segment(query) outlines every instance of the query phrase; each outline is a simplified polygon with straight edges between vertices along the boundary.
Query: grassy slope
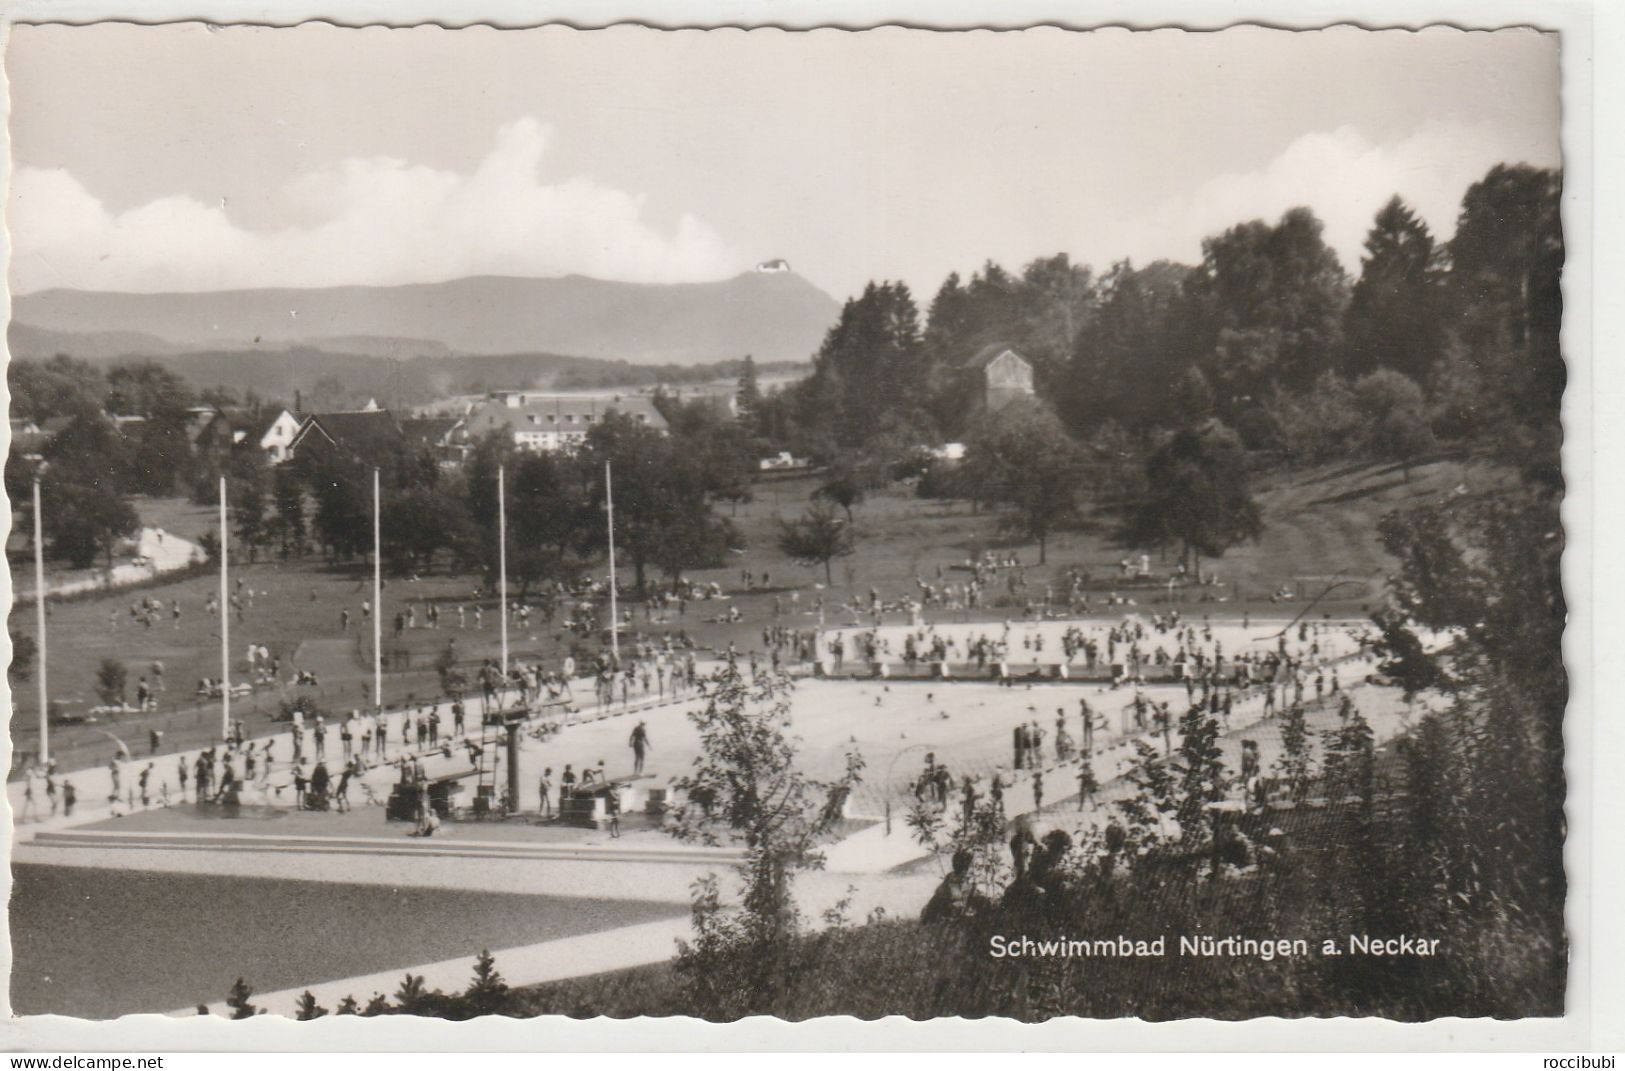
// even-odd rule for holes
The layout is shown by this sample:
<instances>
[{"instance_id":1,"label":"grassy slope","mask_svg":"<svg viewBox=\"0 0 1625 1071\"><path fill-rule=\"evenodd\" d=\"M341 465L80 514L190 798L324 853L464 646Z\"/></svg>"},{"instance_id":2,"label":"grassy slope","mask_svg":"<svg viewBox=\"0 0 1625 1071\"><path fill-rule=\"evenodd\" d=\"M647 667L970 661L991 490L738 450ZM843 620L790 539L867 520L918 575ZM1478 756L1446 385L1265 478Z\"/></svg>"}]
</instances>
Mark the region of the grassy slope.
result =
<instances>
[{"instance_id":1,"label":"grassy slope","mask_svg":"<svg viewBox=\"0 0 1625 1071\"><path fill-rule=\"evenodd\" d=\"M1270 821L1286 832L1281 865L1266 873L1214 883L1179 869L1116 879L1042 918L999 912L987 918L927 926L911 918L873 920L799 938L783 963L753 981L752 1013L795 1019L832 1015L933 1017L998 1015L1036 1021L1058 1015L1163 1020L1197 1016L1223 1019L1351 1015L1418 1021L1443 1016L1515 1018L1562 1014L1565 979L1564 953L1536 923L1485 912L1473 918L1442 909L1433 923L1400 916L1396 889L1408 870L1403 827L1379 800L1369 847L1361 848L1356 805L1278 811ZM534 986L516 991L510 1015L710 1015L693 1004L671 962L625 971ZM1169 953L1164 958L995 958L989 953L993 936L1151 939L1165 934ZM1281 957L1181 955L1180 935L1306 940L1309 955ZM1354 954L1351 935L1398 936L1438 939L1434 956ZM1390 750L1379 771L1384 779L1402 777ZM1342 955L1322 955L1325 939L1335 941Z\"/></svg>"}]
</instances>

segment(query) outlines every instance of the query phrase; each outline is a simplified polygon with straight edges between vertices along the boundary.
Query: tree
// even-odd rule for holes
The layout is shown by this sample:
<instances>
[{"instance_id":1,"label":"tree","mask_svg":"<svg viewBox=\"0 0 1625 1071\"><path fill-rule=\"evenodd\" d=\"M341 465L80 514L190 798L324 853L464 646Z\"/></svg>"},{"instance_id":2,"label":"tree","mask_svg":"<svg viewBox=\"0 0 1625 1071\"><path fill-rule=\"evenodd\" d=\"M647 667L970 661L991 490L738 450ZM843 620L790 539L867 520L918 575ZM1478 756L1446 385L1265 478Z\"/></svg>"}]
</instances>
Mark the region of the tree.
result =
<instances>
[{"instance_id":1,"label":"tree","mask_svg":"<svg viewBox=\"0 0 1625 1071\"><path fill-rule=\"evenodd\" d=\"M1178 326L1194 318L1175 311L1188 302L1183 289L1192 269L1167 262L1156 262L1140 270L1126 260L1115 264L1100 282L1097 307L1079 331L1057 400L1057 408L1074 431L1086 437L1108 418L1131 428L1170 421L1173 415L1168 404L1167 388L1182 368L1194 363L1198 354L1176 337Z\"/></svg>"},{"instance_id":2,"label":"tree","mask_svg":"<svg viewBox=\"0 0 1625 1071\"><path fill-rule=\"evenodd\" d=\"M301 455L298 460L315 503L313 527L316 538L331 558L346 560L371 551L373 494L372 472L355 460L339 456L336 452L321 451L313 460Z\"/></svg>"},{"instance_id":3,"label":"tree","mask_svg":"<svg viewBox=\"0 0 1625 1071\"><path fill-rule=\"evenodd\" d=\"M670 440L657 431L612 413L587 434L587 456L592 460L594 488L591 501L602 511L609 501L605 472L606 464L611 465L616 548L631 558L636 589L646 590L646 571L672 519L674 465ZM606 538L601 521L593 537L602 545Z\"/></svg>"},{"instance_id":4,"label":"tree","mask_svg":"<svg viewBox=\"0 0 1625 1071\"><path fill-rule=\"evenodd\" d=\"M183 378L152 361L116 365L107 375L106 411L115 415L140 419L131 425L127 438L130 455L130 489L143 493L165 495L190 487L195 474L195 457L188 432L195 395Z\"/></svg>"},{"instance_id":5,"label":"tree","mask_svg":"<svg viewBox=\"0 0 1625 1071\"><path fill-rule=\"evenodd\" d=\"M735 399L739 421L754 427L763 401L756 367L753 357L748 354L744 358L736 390Z\"/></svg>"},{"instance_id":6,"label":"tree","mask_svg":"<svg viewBox=\"0 0 1625 1071\"><path fill-rule=\"evenodd\" d=\"M244 1020L252 1018L259 1012L258 1008L250 1002L253 991L248 985L243 978L239 977L233 985L226 1001L226 1005L233 1010L232 1020Z\"/></svg>"},{"instance_id":7,"label":"tree","mask_svg":"<svg viewBox=\"0 0 1625 1071\"><path fill-rule=\"evenodd\" d=\"M826 583L832 585L832 561L837 558L850 556L856 549L852 527L842 518L836 515L833 507L822 501L811 506L798 521L790 522L781 521L778 542L780 551L799 564L807 566L823 565L826 573Z\"/></svg>"},{"instance_id":8,"label":"tree","mask_svg":"<svg viewBox=\"0 0 1625 1071\"><path fill-rule=\"evenodd\" d=\"M1446 690L1455 688L1455 682L1444 667L1428 653L1424 645L1409 626L1406 615L1391 606L1384 606L1373 612L1372 619L1382 634L1373 647L1381 659L1381 670L1399 684L1408 702L1420 693L1432 689Z\"/></svg>"},{"instance_id":9,"label":"tree","mask_svg":"<svg viewBox=\"0 0 1625 1071\"><path fill-rule=\"evenodd\" d=\"M444 550L457 553L476 540L473 525L467 514L464 496L444 487L413 487L388 496L382 506L380 523L382 551L391 568L401 573L431 571L436 553Z\"/></svg>"},{"instance_id":10,"label":"tree","mask_svg":"<svg viewBox=\"0 0 1625 1071\"><path fill-rule=\"evenodd\" d=\"M1049 257L1035 259L1024 266L1018 288L1019 321L1013 339L1033 361L1037 381L1045 387L1057 380L1074 352L1077 340L1084 326L1095 313L1100 296L1089 266L1072 263L1068 254L1059 253Z\"/></svg>"},{"instance_id":11,"label":"tree","mask_svg":"<svg viewBox=\"0 0 1625 1071\"><path fill-rule=\"evenodd\" d=\"M1366 240L1361 275L1355 284L1344 320L1345 367L1352 378L1384 368L1391 369L1425 383L1443 350L1446 323L1441 299L1444 270L1443 257L1425 223L1396 194L1378 213Z\"/></svg>"},{"instance_id":12,"label":"tree","mask_svg":"<svg viewBox=\"0 0 1625 1071\"><path fill-rule=\"evenodd\" d=\"M73 417L69 423L46 443L40 453L61 478L84 484L94 484L119 494L126 493L131 461L127 442L111 421L100 410L87 410Z\"/></svg>"},{"instance_id":13,"label":"tree","mask_svg":"<svg viewBox=\"0 0 1625 1071\"><path fill-rule=\"evenodd\" d=\"M588 433L585 456L591 466L592 500L596 505L605 502L604 464L612 463L617 550L631 557L637 589L645 591L647 567L654 563L676 579L683 569L716 563L720 547L735 540L736 534L712 510L710 499L716 489L701 453L688 440L665 435L614 411ZM602 538L602 525L594 519L594 539Z\"/></svg>"},{"instance_id":14,"label":"tree","mask_svg":"<svg viewBox=\"0 0 1625 1071\"><path fill-rule=\"evenodd\" d=\"M723 564L728 550L742 544L742 537L734 525L727 519L704 507L702 502L691 507L673 510L670 521L662 530L660 538L653 547L651 560L671 582L674 593L680 589L685 571L694 568L712 568Z\"/></svg>"},{"instance_id":15,"label":"tree","mask_svg":"<svg viewBox=\"0 0 1625 1071\"><path fill-rule=\"evenodd\" d=\"M713 502L728 501L736 510L739 504L751 501L753 497L752 483L757 473L757 444L743 422L719 420L713 407L695 406L705 414L705 418L673 434L675 451L692 459L706 497Z\"/></svg>"},{"instance_id":16,"label":"tree","mask_svg":"<svg viewBox=\"0 0 1625 1071\"><path fill-rule=\"evenodd\" d=\"M842 509L849 525L853 524L853 509L862 502L876 481L869 465L852 453L843 453L830 467L826 480L813 491L812 498L826 501Z\"/></svg>"},{"instance_id":17,"label":"tree","mask_svg":"<svg viewBox=\"0 0 1625 1071\"><path fill-rule=\"evenodd\" d=\"M1376 455L1400 463L1407 483L1412 463L1421 455L1434 448L1436 443L1424 411L1425 405L1423 392L1416 383L1398 372L1384 369L1367 375L1355 384L1354 393L1368 422L1367 445Z\"/></svg>"},{"instance_id":18,"label":"tree","mask_svg":"<svg viewBox=\"0 0 1625 1071\"><path fill-rule=\"evenodd\" d=\"M11 414L18 419L37 421L102 412L107 383L100 369L88 362L59 354L45 361L11 360L7 371Z\"/></svg>"},{"instance_id":19,"label":"tree","mask_svg":"<svg viewBox=\"0 0 1625 1071\"><path fill-rule=\"evenodd\" d=\"M1139 445L1118 421L1107 419L1099 425L1086 444L1087 462L1096 496L1120 499L1136 495L1142 492L1144 468Z\"/></svg>"},{"instance_id":20,"label":"tree","mask_svg":"<svg viewBox=\"0 0 1625 1071\"><path fill-rule=\"evenodd\" d=\"M1261 411L1271 430L1274 448L1288 461L1317 463L1348 455L1351 443L1359 443L1368 436L1369 422L1354 391L1346 379L1334 371L1326 371L1307 390L1297 391L1274 387L1262 404Z\"/></svg>"},{"instance_id":21,"label":"tree","mask_svg":"<svg viewBox=\"0 0 1625 1071\"><path fill-rule=\"evenodd\" d=\"M922 387L927 378L918 312L908 287L901 283L870 283L859 297L847 301L836 324L831 327L813 361L814 373L795 387L799 420L805 427L822 429L839 447L860 446L871 437L901 424L916 425L925 422Z\"/></svg>"},{"instance_id":22,"label":"tree","mask_svg":"<svg viewBox=\"0 0 1625 1071\"><path fill-rule=\"evenodd\" d=\"M1170 401L1177 421L1187 424L1196 423L1212 414L1215 404L1215 393L1206 376L1198 366L1193 364L1186 367L1173 384Z\"/></svg>"},{"instance_id":23,"label":"tree","mask_svg":"<svg viewBox=\"0 0 1625 1071\"><path fill-rule=\"evenodd\" d=\"M9 681L14 691L20 683L27 681L31 677L34 661L37 656L37 644L33 637L24 633L20 633L12 629L10 638L12 642L12 656L7 670Z\"/></svg>"},{"instance_id":24,"label":"tree","mask_svg":"<svg viewBox=\"0 0 1625 1071\"><path fill-rule=\"evenodd\" d=\"M44 508L43 527L49 556L65 560L74 568L88 568L101 555L107 568L112 568L113 553L120 540L135 533L139 525L138 516L127 500L94 483L69 482L67 478L48 470L42 485Z\"/></svg>"},{"instance_id":25,"label":"tree","mask_svg":"<svg viewBox=\"0 0 1625 1071\"><path fill-rule=\"evenodd\" d=\"M133 491L160 496L188 491L194 484L198 466L189 433L190 414L186 409L172 405L155 411L136 426L127 441L130 458L130 486Z\"/></svg>"},{"instance_id":26,"label":"tree","mask_svg":"<svg viewBox=\"0 0 1625 1071\"><path fill-rule=\"evenodd\" d=\"M1382 445L1382 456L1400 464L1404 480L1409 482L1412 465L1420 458L1436 448L1437 441L1425 416L1419 409L1394 410L1377 426L1374 440Z\"/></svg>"},{"instance_id":27,"label":"tree","mask_svg":"<svg viewBox=\"0 0 1625 1071\"><path fill-rule=\"evenodd\" d=\"M115 365L106 376L107 390L105 404L107 411L114 414L150 417L168 411L184 411L196 402L194 393L182 377L152 361L142 361Z\"/></svg>"},{"instance_id":28,"label":"tree","mask_svg":"<svg viewBox=\"0 0 1625 1071\"><path fill-rule=\"evenodd\" d=\"M446 996L439 990L428 990L424 976L407 973L394 995L396 1002L396 1010L399 1014L422 1015L433 1015L440 1010Z\"/></svg>"},{"instance_id":29,"label":"tree","mask_svg":"<svg viewBox=\"0 0 1625 1071\"><path fill-rule=\"evenodd\" d=\"M500 1014L508 1002L510 988L495 966L494 958L488 950L482 950L475 962L473 978L469 987L463 995L470 1013L475 1016Z\"/></svg>"},{"instance_id":30,"label":"tree","mask_svg":"<svg viewBox=\"0 0 1625 1071\"><path fill-rule=\"evenodd\" d=\"M1322 225L1308 208L1291 208L1273 225L1258 220L1236 226L1203 242L1203 264L1191 275L1187 288L1195 300L1194 311L1210 341L1200 347L1209 364L1223 415L1263 395L1272 383L1302 389L1330 366L1340 338L1341 319L1347 298L1347 280L1336 255L1322 238Z\"/></svg>"},{"instance_id":31,"label":"tree","mask_svg":"<svg viewBox=\"0 0 1625 1071\"><path fill-rule=\"evenodd\" d=\"M1390 583L1391 615L1384 623L1384 653L1389 666L1401 655L1413 668L1430 659L1436 668L1433 674L1406 673L1407 689L1429 677L1450 682L1452 706L1425 718L1417 737L1422 750L1409 756L1443 791L1412 783L1409 793L1432 813L1418 813L1412 829L1429 839L1408 844L1403 858L1414 866L1413 880L1428 893L1415 910L1434 904L1473 919L1515 920L1520 940L1543 949L1542 960L1560 980L1565 958L1563 933L1565 816L1564 717L1569 691L1561 644L1567 617L1561 574L1564 547L1559 493L1540 479L1392 514L1379 526L1384 546L1400 563ZM1429 653L1412 633L1416 628L1449 629L1454 639L1447 653Z\"/></svg>"},{"instance_id":32,"label":"tree","mask_svg":"<svg viewBox=\"0 0 1625 1071\"><path fill-rule=\"evenodd\" d=\"M325 1016L329 1013L327 1009L319 1005L313 993L307 989L297 1000L295 1011L295 1017L297 1021L311 1021Z\"/></svg>"},{"instance_id":33,"label":"tree","mask_svg":"<svg viewBox=\"0 0 1625 1071\"><path fill-rule=\"evenodd\" d=\"M1221 423L1213 420L1202 427L1182 430L1151 456L1147 464L1148 497L1131 527L1131 536L1142 545L1161 545L1171 540L1181 544L1181 558L1201 581L1201 557L1221 557L1228 548L1259 535L1263 528L1259 508L1248 490L1246 462L1238 437Z\"/></svg>"},{"instance_id":34,"label":"tree","mask_svg":"<svg viewBox=\"0 0 1625 1071\"><path fill-rule=\"evenodd\" d=\"M519 584L521 592L542 581L569 579L579 571L599 539L600 517L588 498L596 475L584 461L571 455L546 453L511 457L507 471L509 563L510 580ZM496 516L485 517L490 529L479 524L489 556L485 558L489 576L496 576L495 541ZM490 501L494 504L494 487Z\"/></svg>"},{"instance_id":35,"label":"tree","mask_svg":"<svg viewBox=\"0 0 1625 1071\"><path fill-rule=\"evenodd\" d=\"M1455 235L1450 242L1453 357L1466 367L1452 370L1453 387L1471 387L1472 395L1457 406L1475 415L1476 430L1492 434L1491 444L1504 461L1552 488L1562 487L1560 406L1567 375L1559 337L1562 315L1561 273L1566 253L1561 220L1562 173L1520 165L1498 165L1465 193Z\"/></svg>"},{"instance_id":36,"label":"tree","mask_svg":"<svg viewBox=\"0 0 1625 1071\"><path fill-rule=\"evenodd\" d=\"M254 444L243 444L232 449L226 470L228 504L234 521L236 538L249 552L249 560L253 561L270 537L271 531L267 516L268 494L271 484L271 473L264 455Z\"/></svg>"},{"instance_id":37,"label":"tree","mask_svg":"<svg viewBox=\"0 0 1625 1071\"><path fill-rule=\"evenodd\" d=\"M1502 331L1510 348L1525 358L1526 372L1508 385L1514 388L1538 387L1547 406L1542 415L1552 411L1562 395L1563 377L1557 346L1562 307L1560 277L1564 254L1560 207L1562 179L1558 171L1501 164L1467 190L1450 247L1452 287L1461 318L1490 320L1481 330Z\"/></svg>"},{"instance_id":38,"label":"tree","mask_svg":"<svg viewBox=\"0 0 1625 1071\"><path fill-rule=\"evenodd\" d=\"M1293 704L1281 716L1281 735L1282 753L1275 763L1275 768L1285 782L1293 800L1300 802L1307 796L1310 785L1313 761L1311 751L1309 732L1304 710L1301 705Z\"/></svg>"},{"instance_id":39,"label":"tree","mask_svg":"<svg viewBox=\"0 0 1625 1071\"><path fill-rule=\"evenodd\" d=\"M970 432L966 462L983 500L1007 503L1014 508L1004 525L1010 530L1038 543L1041 564L1047 562L1047 541L1053 533L1076 519L1084 456L1051 411L1041 403L1017 401L984 416Z\"/></svg>"},{"instance_id":40,"label":"tree","mask_svg":"<svg viewBox=\"0 0 1625 1071\"><path fill-rule=\"evenodd\" d=\"M273 471L273 502L274 514L271 524L272 532L279 540L283 554L298 557L304 553L307 536L304 488L296 470L284 464Z\"/></svg>"},{"instance_id":41,"label":"tree","mask_svg":"<svg viewBox=\"0 0 1625 1071\"><path fill-rule=\"evenodd\" d=\"M1351 710L1339 727L1322 732L1324 757L1322 778L1327 796L1336 803L1352 796L1368 808L1374 799L1375 777L1374 737L1369 724L1356 708Z\"/></svg>"},{"instance_id":42,"label":"tree","mask_svg":"<svg viewBox=\"0 0 1625 1071\"><path fill-rule=\"evenodd\" d=\"M117 542L137 530L138 517L126 498L129 457L123 440L108 419L98 412L84 412L77 417L47 443L42 453L46 464L41 483L44 514L43 525L50 555L66 559L75 568L89 567L100 553L109 569Z\"/></svg>"},{"instance_id":43,"label":"tree","mask_svg":"<svg viewBox=\"0 0 1625 1071\"><path fill-rule=\"evenodd\" d=\"M1176 810L1183 843L1191 849L1211 842L1208 806L1223 799L1226 793L1227 781L1219 740L1221 735L1217 720L1207 713L1205 704L1192 704L1180 719L1180 743L1174 769L1177 780L1179 805Z\"/></svg>"},{"instance_id":44,"label":"tree","mask_svg":"<svg viewBox=\"0 0 1625 1071\"><path fill-rule=\"evenodd\" d=\"M823 856L818 846L841 819L846 798L861 779L864 761L855 751L847 755L843 774L831 782L809 779L798 769L796 739L791 735L790 698L794 683L786 676L769 673L749 682L732 660L710 676L704 687L705 704L688 715L700 738L701 750L692 769L675 783L683 801L674 810L669 830L676 839L718 847L726 840L741 842L746 856L739 866L743 887L742 907L756 940L770 944L792 935L799 916L790 892L796 872L823 867Z\"/></svg>"}]
</instances>

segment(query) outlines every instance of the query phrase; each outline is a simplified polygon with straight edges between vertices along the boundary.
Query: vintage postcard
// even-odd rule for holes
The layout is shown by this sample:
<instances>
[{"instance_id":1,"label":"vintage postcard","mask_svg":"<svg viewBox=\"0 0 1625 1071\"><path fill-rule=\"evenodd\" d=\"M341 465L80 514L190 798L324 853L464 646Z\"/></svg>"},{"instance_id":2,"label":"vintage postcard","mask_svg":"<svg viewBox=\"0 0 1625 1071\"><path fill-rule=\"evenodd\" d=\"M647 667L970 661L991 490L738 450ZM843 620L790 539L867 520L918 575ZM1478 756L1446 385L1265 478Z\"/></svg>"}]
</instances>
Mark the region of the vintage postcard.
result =
<instances>
[{"instance_id":1,"label":"vintage postcard","mask_svg":"<svg viewBox=\"0 0 1625 1071\"><path fill-rule=\"evenodd\" d=\"M10 1006L15 1016L243 1018L637 1016L1210 1020L1560 1018L1571 978L1565 769L1564 388L1560 35L1534 27L1000 32L278 27L111 23L9 26L9 284Z\"/></svg>"}]
</instances>

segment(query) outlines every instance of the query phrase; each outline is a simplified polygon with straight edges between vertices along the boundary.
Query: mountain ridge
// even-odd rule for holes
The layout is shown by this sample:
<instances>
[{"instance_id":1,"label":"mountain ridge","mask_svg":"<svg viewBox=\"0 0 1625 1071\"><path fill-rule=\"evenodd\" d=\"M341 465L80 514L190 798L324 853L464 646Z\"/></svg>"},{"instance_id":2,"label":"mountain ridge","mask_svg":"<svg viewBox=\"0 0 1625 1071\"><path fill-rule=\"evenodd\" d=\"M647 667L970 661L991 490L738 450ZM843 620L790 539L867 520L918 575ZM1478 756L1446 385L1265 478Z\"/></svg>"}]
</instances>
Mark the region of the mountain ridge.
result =
<instances>
[{"instance_id":1,"label":"mountain ridge","mask_svg":"<svg viewBox=\"0 0 1625 1071\"><path fill-rule=\"evenodd\" d=\"M701 363L752 355L762 361L804 361L814 352L840 310L834 299L794 272L747 272L724 280L668 284L619 282L577 274L545 278L481 275L433 283L309 288L268 288L172 293L149 293L50 289L14 297L13 326L42 333L74 333L99 337L144 336L180 351L250 349L257 345L314 345L337 339L385 343L402 356L412 356L411 344L434 345L453 355L489 355L538 351L644 364Z\"/></svg>"}]
</instances>

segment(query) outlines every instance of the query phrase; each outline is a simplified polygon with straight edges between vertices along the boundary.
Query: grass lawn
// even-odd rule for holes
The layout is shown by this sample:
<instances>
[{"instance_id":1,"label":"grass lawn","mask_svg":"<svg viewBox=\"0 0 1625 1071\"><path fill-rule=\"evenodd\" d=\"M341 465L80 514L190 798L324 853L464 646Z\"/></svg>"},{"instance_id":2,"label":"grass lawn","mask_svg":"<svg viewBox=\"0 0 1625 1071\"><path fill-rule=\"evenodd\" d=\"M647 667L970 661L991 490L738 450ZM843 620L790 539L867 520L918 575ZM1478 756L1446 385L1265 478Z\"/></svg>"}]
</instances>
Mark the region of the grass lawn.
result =
<instances>
[{"instance_id":1,"label":"grass lawn","mask_svg":"<svg viewBox=\"0 0 1625 1071\"><path fill-rule=\"evenodd\" d=\"M1377 521L1389 510L1439 500L1463 483L1478 491L1500 478L1492 468L1471 462L1442 460L1415 467L1408 483L1392 466L1344 464L1260 478L1257 488L1266 527L1261 539L1206 565L1219 574L1230 614L1247 606L1295 614L1302 603L1269 604L1267 594L1285 585L1313 598L1334 578L1357 579L1316 609L1355 616L1380 595L1384 575L1392 564L1375 537ZM124 716L117 725L60 727L52 745L66 769L105 761L115 747L103 730L109 729L143 754L149 725L165 729L165 751L209 741L218 727L218 702L196 706L192 695L198 678L220 676L219 619L203 609L218 580L206 575L50 606L50 696L78 714L96 704L95 675L102 658L116 658L128 665L130 699L138 677L162 660L167 687L157 716ZM821 592L831 608L876 589L889 598L915 592L915 577L930 579L989 547L1005 547L1030 565L1029 582L1038 585L1076 565L1092 572L1101 591L1112 590L1118 560L1139 550L1114 543L1110 517L1095 515L1083 529L1052 538L1046 567L1036 568L1036 547L1012 545L997 532L997 517L960 501L921 500L902 487L872 496L857 508L858 553L835 564L833 590ZM232 621L230 654L239 680L248 643L262 644L282 659L287 678L294 667L316 670L322 682L317 701L335 711L366 705L372 670L359 605L370 596L370 573L364 566L332 566L309 560L235 565L231 574L255 594L242 622ZM724 567L690 573L694 580L719 583L731 597L729 603L690 602L686 616L639 624L652 632L681 628L703 647L758 647L777 597L789 613L789 589L800 589L799 614L784 623L803 628L818 623L811 606L824 581L823 569L795 565L775 546L778 522L801 514L818 476L759 482L753 500L730 512L746 544ZM431 663L452 637L460 659L475 660L498 653L498 624L492 601L485 602L483 631L474 631L471 595L480 578L434 574L415 580L391 579L385 592L386 654L399 648L409 654L412 668L387 674L385 699L427 698L438 690ZM573 637L561 629L550 632L534 612L530 630L509 637L516 656L561 659ZM209 511L179 501L139 503L147 519L194 539ZM439 600L443 608L440 630L418 627L396 640L389 625L405 601ZM183 606L178 630L167 614L150 630L132 621L127 608L143 594ZM254 732L265 728L282 694L270 689L234 706ZM32 683L17 689L27 713L14 729L20 759L35 751ZM26 607L10 621L13 634L32 635L35 615ZM741 571L768 577L769 590L742 591ZM730 625L708 619L736 604L744 620ZM1134 592L1143 607L1167 597L1161 588ZM455 606L468 606L467 629L457 629ZM994 620L1020 612L996 607L983 615ZM339 630L342 608L352 611L350 630Z\"/></svg>"}]
</instances>

